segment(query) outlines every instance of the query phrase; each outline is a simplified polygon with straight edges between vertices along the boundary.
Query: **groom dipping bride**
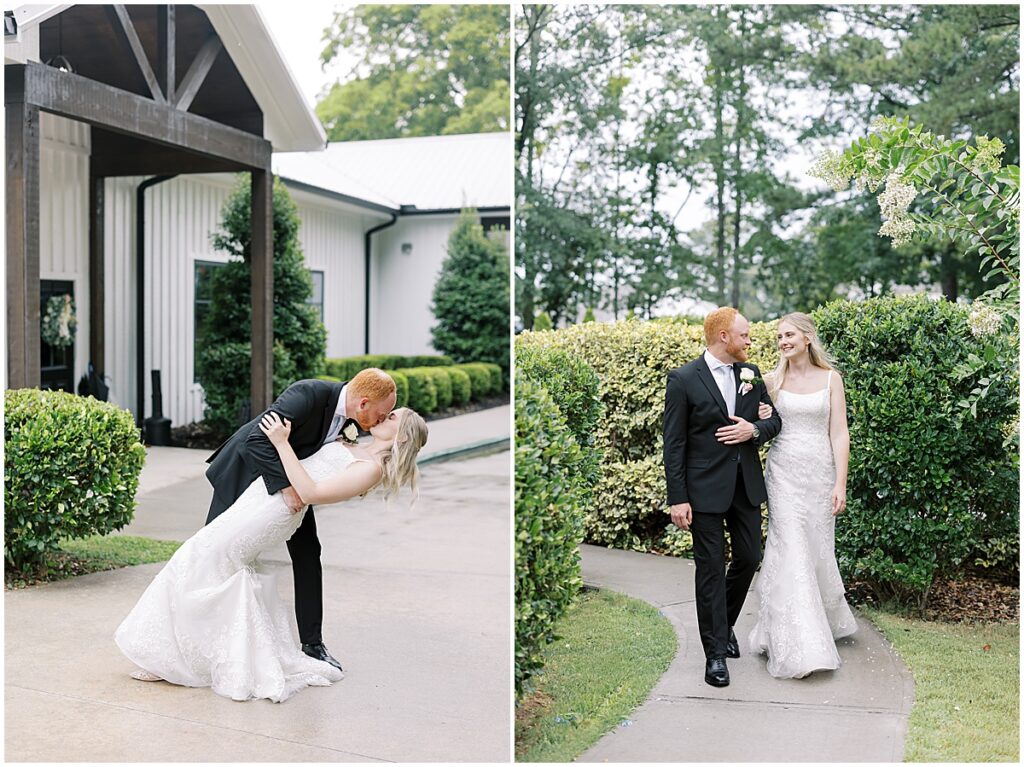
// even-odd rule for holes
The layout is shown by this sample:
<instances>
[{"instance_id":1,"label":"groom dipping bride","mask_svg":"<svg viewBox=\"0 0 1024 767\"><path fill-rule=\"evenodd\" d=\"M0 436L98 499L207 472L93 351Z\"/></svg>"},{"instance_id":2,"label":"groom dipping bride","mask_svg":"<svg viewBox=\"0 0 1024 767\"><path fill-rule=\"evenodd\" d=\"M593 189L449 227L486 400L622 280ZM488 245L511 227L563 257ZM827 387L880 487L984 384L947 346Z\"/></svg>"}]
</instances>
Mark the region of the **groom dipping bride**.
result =
<instances>
[{"instance_id":1,"label":"groom dipping bride","mask_svg":"<svg viewBox=\"0 0 1024 767\"><path fill-rule=\"evenodd\" d=\"M114 635L120 650L141 668L131 676L142 681L162 680L190 687L210 687L217 693L240 701L259 697L281 702L307 685L326 685L343 678L340 663L329 654L321 638L322 600L321 550L311 504L330 504L362 497L376 487L389 499L408 483L416 494L416 458L427 437L426 423L409 408L393 409L396 399L394 381L380 369L363 370L348 384L306 379L292 384L267 411L245 425L212 455L207 475L215 489L206 525L183 544L156 577ZM275 579L260 569L258 554L286 540L293 564L296 608L301 650L294 644L292 622L278 597ZM354 444L358 425L369 431L374 440L364 445Z\"/></svg>"}]
</instances>

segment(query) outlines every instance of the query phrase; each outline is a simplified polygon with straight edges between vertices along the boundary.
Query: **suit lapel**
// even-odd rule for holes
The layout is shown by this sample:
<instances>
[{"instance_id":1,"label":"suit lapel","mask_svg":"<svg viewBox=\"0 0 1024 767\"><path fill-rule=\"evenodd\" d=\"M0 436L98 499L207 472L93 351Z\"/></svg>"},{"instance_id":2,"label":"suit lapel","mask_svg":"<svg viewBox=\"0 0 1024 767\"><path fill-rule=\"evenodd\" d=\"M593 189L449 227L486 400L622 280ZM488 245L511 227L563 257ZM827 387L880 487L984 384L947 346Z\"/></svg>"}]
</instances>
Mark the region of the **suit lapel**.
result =
<instances>
[{"instance_id":1,"label":"suit lapel","mask_svg":"<svg viewBox=\"0 0 1024 767\"><path fill-rule=\"evenodd\" d=\"M727 406L715 379L702 353L697 362L697 368L698 376L718 405L725 416L728 417L728 413Z\"/></svg>"}]
</instances>

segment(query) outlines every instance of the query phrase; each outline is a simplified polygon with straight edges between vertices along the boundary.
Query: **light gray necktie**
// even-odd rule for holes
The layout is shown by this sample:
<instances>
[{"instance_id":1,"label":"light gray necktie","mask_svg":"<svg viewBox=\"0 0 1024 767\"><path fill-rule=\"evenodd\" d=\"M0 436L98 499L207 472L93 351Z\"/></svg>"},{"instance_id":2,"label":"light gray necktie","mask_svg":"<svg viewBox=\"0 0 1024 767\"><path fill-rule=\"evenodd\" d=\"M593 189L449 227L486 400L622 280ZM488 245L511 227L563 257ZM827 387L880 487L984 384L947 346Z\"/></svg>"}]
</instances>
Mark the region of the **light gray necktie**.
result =
<instances>
[{"instance_id":1,"label":"light gray necktie","mask_svg":"<svg viewBox=\"0 0 1024 767\"><path fill-rule=\"evenodd\" d=\"M326 444L337 439L340 432L341 426L343 420L342 415L336 412L334 416L324 444Z\"/></svg>"},{"instance_id":2,"label":"light gray necktie","mask_svg":"<svg viewBox=\"0 0 1024 767\"><path fill-rule=\"evenodd\" d=\"M724 399L727 407L727 411L730 416L735 415L736 394L734 377L730 366L722 366L718 367L718 373Z\"/></svg>"}]
</instances>

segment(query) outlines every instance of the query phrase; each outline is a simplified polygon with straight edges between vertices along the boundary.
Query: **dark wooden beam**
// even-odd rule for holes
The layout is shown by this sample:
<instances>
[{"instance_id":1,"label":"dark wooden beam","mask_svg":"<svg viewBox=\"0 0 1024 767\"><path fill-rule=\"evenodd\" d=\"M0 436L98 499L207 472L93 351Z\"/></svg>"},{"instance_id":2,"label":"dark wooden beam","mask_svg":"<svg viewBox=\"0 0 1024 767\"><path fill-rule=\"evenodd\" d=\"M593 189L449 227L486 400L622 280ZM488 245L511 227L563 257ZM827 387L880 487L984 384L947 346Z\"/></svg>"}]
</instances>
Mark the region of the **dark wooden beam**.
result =
<instances>
[{"instance_id":1,"label":"dark wooden beam","mask_svg":"<svg viewBox=\"0 0 1024 767\"><path fill-rule=\"evenodd\" d=\"M250 256L252 305L251 366L251 412L253 416L265 410L272 403L273 389L273 244L272 174L269 167L251 172L252 209L251 214L251 252Z\"/></svg>"},{"instance_id":2,"label":"dark wooden beam","mask_svg":"<svg viewBox=\"0 0 1024 767\"><path fill-rule=\"evenodd\" d=\"M90 157L89 182L89 254L88 258L89 268L88 279L89 301L89 360L101 377L105 372L105 332L104 239L105 204L105 186L104 177L97 175Z\"/></svg>"},{"instance_id":3,"label":"dark wooden beam","mask_svg":"<svg viewBox=\"0 0 1024 767\"><path fill-rule=\"evenodd\" d=\"M120 27L123 33L128 49L134 57L146 82L154 101L158 103L167 103L156 75L150 65L146 52L124 5L111 5L106 7L115 28Z\"/></svg>"},{"instance_id":4,"label":"dark wooden beam","mask_svg":"<svg viewBox=\"0 0 1024 767\"><path fill-rule=\"evenodd\" d=\"M102 153L93 152L92 163L98 176L115 177L200 173L227 173L248 171L247 167L238 163L197 155L152 145L151 150L146 152Z\"/></svg>"},{"instance_id":5,"label":"dark wooden beam","mask_svg":"<svg viewBox=\"0 0 1024 767\"><path fill-rule=\"evenodd\" d=\"M6 211L7 349L8 360L7 385L11 389L40 387L40 270L39 247L40 180L39 158L40 154L39 109L32 104L21 102L10 103L5 101L6 151Z\"/></svg>"},{"instance_id":6,"label":"dark wooden beam","mask_svg":"<svg viewBox=\"0 0 1024 767\"><path fill-rule=\"evenodd\" d=\"M175 107L183 111L187 111L207 76L223 46L219 37L213 34L201 47L183 79L175 103Z\"/></svg>"},{"instance_id":7,"label":"dark wooden beam","mask_svg":"<svg viewBox=\"0 0 1024 767\"><path fill-rule=\"evenodd\" d=\"M175 58L176 34L175 5L160 5L157 9L157 40L158 44L157 65L157 79L167 102L172 105L175 101L176 67Z\"/></svg>"},{"instance_id":8,"label":"dark wooden beam","mask_svg":"<svg viewBox=\"0 0 1024 767\"><path fill-rule=\"evenodd\" d=\"M30 62L22 65L5 66L5 82L16 78L20 69L24 71L25 101L45 111L157 143L179 148L205 156L236 163L247 168L266 168L270 166L271 144L263 138L216 122L77 75Z\"/></svg>"}]
</instances>

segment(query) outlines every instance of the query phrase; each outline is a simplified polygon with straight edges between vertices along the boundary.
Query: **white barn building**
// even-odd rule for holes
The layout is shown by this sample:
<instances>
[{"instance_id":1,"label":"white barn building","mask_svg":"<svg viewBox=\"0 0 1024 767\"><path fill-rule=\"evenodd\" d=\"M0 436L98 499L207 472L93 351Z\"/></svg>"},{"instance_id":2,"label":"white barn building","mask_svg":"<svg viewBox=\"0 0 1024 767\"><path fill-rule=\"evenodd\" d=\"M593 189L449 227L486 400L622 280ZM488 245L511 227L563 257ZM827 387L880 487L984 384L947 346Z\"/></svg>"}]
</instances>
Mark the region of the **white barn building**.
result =
<instances>
[{"instance_id":1,"label":"white barn building","mask_svg":"<svg viewBox=\"0 0 1024 767\"><path fill-rule=\"evenodd\" d=\"M485 228L509 227L512 194L511 137L506 133L341 143L325 146L324 134L254 6L177 6L179 37L190 30L212 28L219 42L206 86L201 81L192 97L201 104L205 89L232 85L260 108L255 128L246 116L207 114L257 133L272 146L271 169L283 179L299 209L301 242L328 335L327 357L373 353L430 354L431 295L449 236L463 207L476 207ZM26 280L25 305L69 291L75 299L78 324L75 344L66 354L41 345L38 385L67 388L78 383L97 348L102 359L96 365L111 383L110 399L144 419L152 414L149 370L161 370L164 415L176 425L202 420L203 392L195 377L195 329L208 301L204 291L211 272L228 259L210 245L223 205L236 181L236 172L201 172L199 163L174 176L175 163L143 174L112 173L99 181L102 214L90 224L91 186L100 147L109 154L110 136L93 125L44 110L38 116L38 295L32 295L32 278ZM33 74L32 62L52 61L54 26L75 9L78 30L103 7L113 20L112 6L27 6L15 10L5 29L5 69L13 65ZM179 41L178 88L189 85L187 68L211 47L205 44L194 57L179 52L188 43ZM31 360L26 374L13 358L9 326L8 385L20 377L33 386ZM142 44L157 44L141 11L135 9L131 18ZM10 230L8 234L8 300L10 316L12 260ZM138 312L140 296L143 308L141 339ZM75 49L68 47L71 67L76 63ZM25 345L31 353L31 320ZM101 327L99 343L91 323ZM8 139L8 165L14 150Z\"/></svg>"}]
</instances>

